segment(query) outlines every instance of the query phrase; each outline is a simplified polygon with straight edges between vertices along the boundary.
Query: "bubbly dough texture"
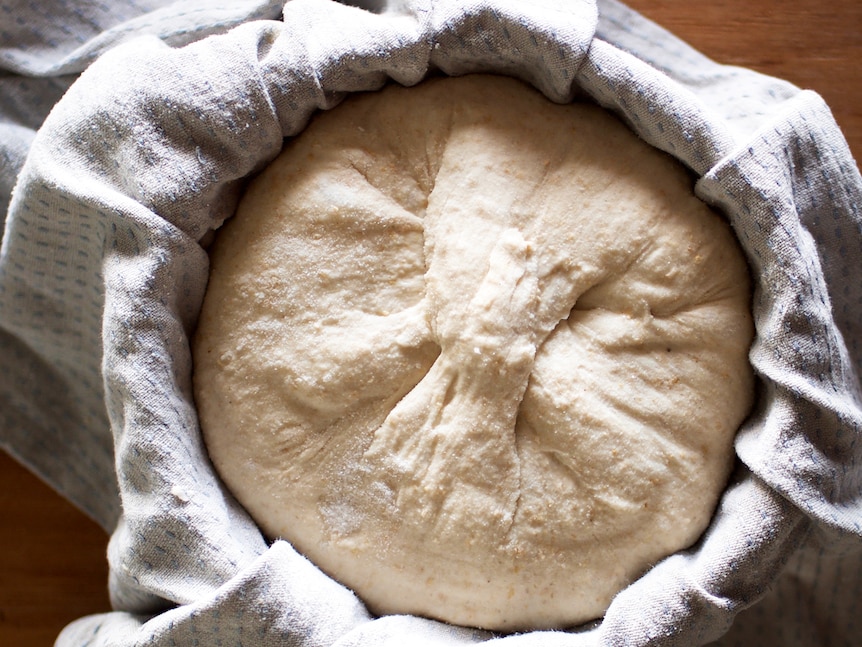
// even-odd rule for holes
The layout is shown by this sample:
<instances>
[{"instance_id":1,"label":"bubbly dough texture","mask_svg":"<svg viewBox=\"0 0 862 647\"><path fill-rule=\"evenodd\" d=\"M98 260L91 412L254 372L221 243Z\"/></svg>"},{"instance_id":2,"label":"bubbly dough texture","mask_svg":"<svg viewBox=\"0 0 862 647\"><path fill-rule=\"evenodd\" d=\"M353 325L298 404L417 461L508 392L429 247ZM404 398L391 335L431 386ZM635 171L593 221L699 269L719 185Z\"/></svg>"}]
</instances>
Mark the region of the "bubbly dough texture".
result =
<instances>
[{"instance_id":1,"label":"bubbly dough texture","mask_svg":"<svg viewBox=\"0 0 862 647\"><path fill-rule=\"evenodd\" d=\"M695 542L708 523L732 465L732 438L751 405L753 386L747 352L752 336L747 268L727 224L692 195L691 178L675 161L645 144L611 116L591 105L556 105L519 82L502 77L467 76L361 95L316 118L250 186L235 217L219 233L212 254L211 278L195 341L195 393L208 450L224 481L269 537L285 538L327 573L355 590L374 612L419 614L459 624L502 630L569 626L601 616L614 595L658 560Z\"/></svg>"}]
</instances>

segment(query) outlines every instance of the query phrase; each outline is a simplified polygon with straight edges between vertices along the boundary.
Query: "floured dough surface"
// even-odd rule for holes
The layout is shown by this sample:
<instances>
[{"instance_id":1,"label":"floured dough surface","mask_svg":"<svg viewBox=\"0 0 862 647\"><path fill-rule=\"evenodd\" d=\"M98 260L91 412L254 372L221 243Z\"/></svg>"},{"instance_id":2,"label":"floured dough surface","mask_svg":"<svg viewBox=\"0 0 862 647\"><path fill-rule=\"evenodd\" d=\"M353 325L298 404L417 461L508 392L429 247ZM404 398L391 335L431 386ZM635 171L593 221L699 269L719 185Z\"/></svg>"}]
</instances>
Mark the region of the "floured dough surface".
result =
<instances>
[{"instance_id":1,"label":"floured dough surface","mask_svg":"<svg viewBox=\"0 0 862 647\"><path fill-rule=\"evenodd\" d=\"M708 523L732 463L732 438L751 404L753 386L747 354L752 334L746 265L726 224L692 195L691 179L674 161L643 143L607 113L588 105L554 105L516 80L470 75L352 97L338 108L317 117L251 185L236 215L219 233L212 254L211 278L194 345L195 393L206 443L217 471L269 537L286 538L327 573L352 588L377 613L415 613L459 624L502 630L570 626L602 615L613 595L661 558L695 542Z\"/></svg>"}]
</instances>

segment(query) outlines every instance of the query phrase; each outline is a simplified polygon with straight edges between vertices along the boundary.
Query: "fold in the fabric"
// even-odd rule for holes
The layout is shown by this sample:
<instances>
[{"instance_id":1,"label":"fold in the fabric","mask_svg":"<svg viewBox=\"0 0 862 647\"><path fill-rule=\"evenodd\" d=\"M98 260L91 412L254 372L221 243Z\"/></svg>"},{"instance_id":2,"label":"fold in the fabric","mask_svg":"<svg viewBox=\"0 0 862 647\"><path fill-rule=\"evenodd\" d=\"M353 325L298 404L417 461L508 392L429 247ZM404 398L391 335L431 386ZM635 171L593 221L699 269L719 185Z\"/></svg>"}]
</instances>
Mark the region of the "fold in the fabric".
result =
<instances>
[{"instance_id":1,"label":"fold in the fabric","mask_svg":"<svg viewBox=\"0 0 862 647\"><path fill-rule=\"evenodd\" d=\"M57 105L35 138L12 202L0 257L0 355L11 370L0 379L4 442L35 457L49 446L64 459L43 466L43 475L106 525L116 524L109 551L113 613L79 620L62 634L58 645L192 644L194 639L313 646L399 643L453 645L485 641L533 645L695 645L719 638L739 611L759 598L798 546L812 534L847 545L859 539L859 354L860 288L842 277L860 275L859 174L826 107L788 84L715 66L616 3L574 2L445 1L383 4L371 11L323 0L297 0L285 6L283 22L255 21L179 49L150 37L118 46L93 63ZM678 158L699 177L698 194L727 213L755 270L757 339L751 359L762 381L758 407L738 440L744 464L701 543L660 563L616 598L602 623L574 632L547 632L500 637L411 617L372 619L353 596L280 541L270 545L212 472L199 432L190 386L191 364L188 342L206 286L207 257L199 242L231 215L244 180L265 165L317 110L334 107L348 92L375 90L387 81L415 84L429 73L461 74L482 71L517 75L557 102L586 97L616 112L647 141ZM749 97L731 112L734 95Z\"/></svg>"},{"instance_id":2,"label":"fold in the fabric","mask_svg":"<svg viewBox=\"0 0 862 647\"><path fill-rule=\"evenodd\" d=\"M130 39L151 34L173 47L180 47L212 34L221 33L250 20L278 17L283 5L283 0L236 0L222 3L198 0L143 0L136 2L96 3L67 0L52 3L49 11L24 0L5 0L2 6L3 13L16 19L5 21L0 36L0 69L29 78L46 78L80 73L103 53Z\"/></svg>"},{"instance_id":3,"label":"fold in the fabric","mask_svg":"<svg viewBox=\"0 0 862 647\"><path fill-rule=\"evenodd\" d=\"M20 0L4 0L0 5L0 15L6 16L0 29L0 169L0 237L14 184L36 132L52 108L81 72L103 53L124 42L148 34L174 47L185 45L252 20L279 17L283 0L247 0L219 3L203 0L154 0L102 3L62 0L52 2L49 10L36 3ZM32 467L42 471L37 461Z\"/></svg>"},{"instance_id":4,"label":"fold in the fabric","mask_svg":"<svg viewBox=\"0 0 862 647\"><path fill-rule=\"evenodd\" d=\"M762 385L758 407L737 436L737 453L750 469L832 534L857 540L862 534L862 394L859 381L860 351L859 286L848 286L847 278L860 276L859 234L862 230L860 176L827 107L818 95L806 91L791 99L774 121L754 134L747 144L723 160L698 182L698 194L727 213L757 277L753 308L757 335L749 357Z\"/></svg>"}]
</instances>

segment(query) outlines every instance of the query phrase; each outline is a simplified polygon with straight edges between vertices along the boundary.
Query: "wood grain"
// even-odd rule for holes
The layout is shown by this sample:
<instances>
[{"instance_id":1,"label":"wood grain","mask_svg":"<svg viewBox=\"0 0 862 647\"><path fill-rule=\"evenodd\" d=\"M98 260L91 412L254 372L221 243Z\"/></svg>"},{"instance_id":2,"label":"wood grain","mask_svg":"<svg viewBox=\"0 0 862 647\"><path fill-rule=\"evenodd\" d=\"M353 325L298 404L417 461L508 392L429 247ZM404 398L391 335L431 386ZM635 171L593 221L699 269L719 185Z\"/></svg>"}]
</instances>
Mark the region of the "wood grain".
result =
<instances>
[{"instance_id":1,"label":"wood grain","mask_svg":"<svg viewBox=\"0 0 862 647\"><path fill-rule=\"evenodd\" d=\"M857 161L862 153L862 66L862 3L857 0L833 0L829 2L806 0L629 0L626 4L657 23L717 62L745 67L792 82L802 88L817 91L829 105Z\"/></svg>"},{"instance_id":2,"label":"wood grain","mask_svg":"<svg viewBox=\"0 0 862 647\"><path fill-rule=\"evenodd\" d=\"M2 524L0 535L0 645L29 647L52 645L57 635L66 624L81 616L110 610L107 589L107 570L106 552L108 536L100 527L5 453L0 450L0 517Z\"/></svg>"},{"instance_id":3,"label":"wood grain","mask_svg":"<svg viewBox=\"0 0 862 647\"><path fill-rule=\"evenodd\" d=\"M745 0L630 0L629 6L643 13L718 62L743 66L787 80L821 94L829 104L858 160L862 150L862 86L858 61L862 60L862 4L856 0ZM108 610L105 534L98 526L0 451L0 623L0 645L49 646L63 625L81 615Z\"/></svg>"}]
</instances>

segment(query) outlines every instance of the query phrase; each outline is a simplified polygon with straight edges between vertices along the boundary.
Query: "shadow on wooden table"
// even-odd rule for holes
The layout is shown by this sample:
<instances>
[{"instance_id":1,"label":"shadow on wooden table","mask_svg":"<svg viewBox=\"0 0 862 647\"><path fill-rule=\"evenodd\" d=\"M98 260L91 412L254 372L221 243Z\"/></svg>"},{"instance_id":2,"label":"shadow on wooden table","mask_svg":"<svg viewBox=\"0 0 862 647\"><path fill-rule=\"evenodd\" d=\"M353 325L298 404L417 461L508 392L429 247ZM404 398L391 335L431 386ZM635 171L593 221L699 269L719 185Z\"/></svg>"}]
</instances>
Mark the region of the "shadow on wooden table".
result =
<instances>
[{"instance_id":1,"label":"shadow on wooden table","mask_svg":"<svg viewBox=\"0 0 862 647\"><path fill-rule=\"evenodd\" d=\"M110 610L107 588L108 574L106 555L108 536L99 526L0 449L0 557L0 645L12 647L29 647L50 646L64 626L78 617Z\"/></svg>"}]
</instances>

